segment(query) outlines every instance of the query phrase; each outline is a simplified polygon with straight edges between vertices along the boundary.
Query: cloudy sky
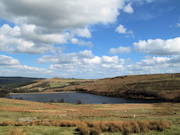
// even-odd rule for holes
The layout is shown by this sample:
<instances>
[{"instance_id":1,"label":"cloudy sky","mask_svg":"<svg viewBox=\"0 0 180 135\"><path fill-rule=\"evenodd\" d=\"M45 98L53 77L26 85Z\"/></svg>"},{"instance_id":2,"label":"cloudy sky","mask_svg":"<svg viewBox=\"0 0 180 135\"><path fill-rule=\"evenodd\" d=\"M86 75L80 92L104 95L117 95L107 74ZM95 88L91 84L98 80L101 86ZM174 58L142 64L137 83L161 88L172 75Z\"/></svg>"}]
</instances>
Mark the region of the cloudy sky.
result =
<instances>
[{"instance_id":1,"label":"cloudy sky","mask_svg":"<svg viewBox=\"0 0 180 135\"><path fill-rule=\"evenodd\" d=\"M50 78L54 77L75 78L89 78L93 79L125 75L142 74L165 73L173 73L180 72L180 0L0 0L0 76L13 76L36 77L43 77Z\"/></svg>"}]
</instances>

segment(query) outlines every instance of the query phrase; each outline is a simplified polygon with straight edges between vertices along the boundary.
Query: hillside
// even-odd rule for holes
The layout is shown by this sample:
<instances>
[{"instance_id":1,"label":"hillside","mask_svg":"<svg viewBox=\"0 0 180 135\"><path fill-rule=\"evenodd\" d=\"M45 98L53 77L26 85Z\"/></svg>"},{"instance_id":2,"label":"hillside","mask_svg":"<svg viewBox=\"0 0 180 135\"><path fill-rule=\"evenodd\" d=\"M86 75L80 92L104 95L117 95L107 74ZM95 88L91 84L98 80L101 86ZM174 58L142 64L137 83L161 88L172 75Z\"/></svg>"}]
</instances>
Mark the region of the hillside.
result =
<instances>
[{"instance_id":1,"label":"hillside","mask_svg":"<svg viewBox=\"0 0 180 135\"><path fill-rule=\"evenodd\" d=\"M155 99L159 99L165 101L170 101L179 102L180 98L180 73L175 73L177 74L162 74L142 75L120 76L112 78L108 78L92 80L76 79L72 79L54 78L50 79L38 80L37 82L24 86L19 87L15 89L15 92L53 92L72 91L76 91L94 94L99 95L117 97L134 98Z\"/></svg>"},{"instance_id":2,"label":"hillside","mask_svg":"<svg viewBox=\"0 0 180 135\"><path fill-rule=\"evenodd\" d=\"M27 82L35 80L41 80L44 78L37 78L23 77L4 77L0 76L0 84L4 84L15 83Z\"/></svg>"}]
</instances>

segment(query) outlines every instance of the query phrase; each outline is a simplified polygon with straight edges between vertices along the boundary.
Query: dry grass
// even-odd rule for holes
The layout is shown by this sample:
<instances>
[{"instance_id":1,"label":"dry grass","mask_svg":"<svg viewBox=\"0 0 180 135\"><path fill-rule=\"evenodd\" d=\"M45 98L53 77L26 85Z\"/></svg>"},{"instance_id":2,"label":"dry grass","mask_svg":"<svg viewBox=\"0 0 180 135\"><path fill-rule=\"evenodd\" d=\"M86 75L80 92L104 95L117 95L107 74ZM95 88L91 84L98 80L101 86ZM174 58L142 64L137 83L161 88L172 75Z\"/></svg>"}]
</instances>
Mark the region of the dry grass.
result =
<instances>
[{"instance_id":1,"label":"dry grass","mask_svg":"<svg viewBox=\"0 0 180 135\"><path fill-rule=\"evenodd\" d=\"M23 131L20 129L10 129L8 135L26 135L27 131L28 130L23 130Z\"/></svg>"},{"instance_id":2,"label":"dry grass","mask_svg":"<svg viewBox=\"0 0 180 135\"><path fill-rule=\"evenodd\" d=\"M80 105L63 103L41 103L29 101L16 100L10 99L0 99L0 127L7 126L6 128L14 126L16 127L20 126L24 126L28 127L32 126L43 127L51 126L58 127L74 127L82 124L86 124L88 128L80 130L88 130L89 133L94 134L98 134L108 132L121 132L124 134L133 132L134 133L145 133L151 130L156 131L163 131L169 128L171 121L175 126L179 125L180 117L180 112L179 103L165 103L143 104L84 104ZM25 118L28 117L35 117L38 119L33 122L17 122L18 118Z\"/></svg>"},{"instance_id":3,"label":"dry grass","mask_svg":"<svg viewBox=\"0 0 180 135\"><path fill-rule=\"evenodd\" d=\"M76 121L64 120L60 121L50 120L45 119L47 120L42 120L31 122L15 122L13 125L14 126L38 126L40 125L45 126L50 126L69 127L73 127L77 126L77 131L78 131L83 135L89 135L89 134L93 135L97 135L104 132L122 132L124 135L132 133L145 133L150 131L151 130L159 131L163 131L170 128L172 124L171 122L163 121ZM17 133L17 135L23 135L27 132L16 129L18 130L11 130L10 129L9 134L16 135L15 133ZM12 125L12 123L6 123L4 126L8 126L10 124Z\"/></svg>"},{"instance_id":4,"label":"dry grass","mask_svg":"<svg viewBox=\"0 0 180 135\"><path fill-rule=\"evenodd\" d=\"M103 132L122 132L124 135L134 133L144 133L151 131L149 130L163 131L167 129L170 129L170 127L172 124L171 122L161 121L128 121L124 122L120 121L113 121L109 122L105 121L98 122L94 122L86 121L88 122L83 122L79 124L77 130L81 132L82 135L88 135L90 134L97 135Z\"/></svg>"}]
</instances>

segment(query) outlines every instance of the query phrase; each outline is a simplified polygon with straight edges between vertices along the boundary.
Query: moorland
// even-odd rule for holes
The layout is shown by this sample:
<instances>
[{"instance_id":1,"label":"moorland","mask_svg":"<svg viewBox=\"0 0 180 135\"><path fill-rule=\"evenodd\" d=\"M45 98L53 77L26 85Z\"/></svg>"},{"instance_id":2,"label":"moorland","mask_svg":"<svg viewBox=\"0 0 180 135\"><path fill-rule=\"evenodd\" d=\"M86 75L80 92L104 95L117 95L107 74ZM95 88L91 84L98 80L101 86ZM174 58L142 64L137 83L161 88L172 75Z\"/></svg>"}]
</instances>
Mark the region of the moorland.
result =
<instances>
[{"instance_id":1,"label":"moorland","mask_svg":"<svg viewBox=\"0 0 180 135\"><path fill-rule=\"evenodd\" d=\"M174 74L163 74L143 75L121 76L110 78L88 80L71 78L67 79L62 78L42 79L35 79L24 81L14 82L10 79L10 83L1 83L0 86L1 97L9 94L18 93L30 93L35 92L39 93L52 92L64 92L73 91L106 96L140 99L148 99L153 100L157 99L162 101L162 103L136 104L81 104L59 103L54 102L46 103L34 102L30 101L0 98L0 133L3 135L25 134L30 135L34 134L39 135L43 134L46 135L61 135L81 134L85 135L92 134L102 134L106 135L117 134L129 134L162 135L178 135L180 131L180 73Z\"/></svg>"}]
</instances>

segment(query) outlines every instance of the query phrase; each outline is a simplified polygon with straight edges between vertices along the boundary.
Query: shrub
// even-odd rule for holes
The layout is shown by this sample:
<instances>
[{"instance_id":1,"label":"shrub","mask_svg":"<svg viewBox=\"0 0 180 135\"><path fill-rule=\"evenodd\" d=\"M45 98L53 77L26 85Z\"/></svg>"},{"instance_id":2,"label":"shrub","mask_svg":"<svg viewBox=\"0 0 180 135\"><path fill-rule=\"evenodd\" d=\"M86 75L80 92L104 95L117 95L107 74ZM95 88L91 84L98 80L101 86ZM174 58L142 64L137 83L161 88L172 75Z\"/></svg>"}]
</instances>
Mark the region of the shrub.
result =
<instances>
[{"instance_id":1,"label":"shrub","mask_svg":"<svg viewBox=\"0 0 180 135\"><path fill-rule=\"evenodd\" d=\"M56 101L53 99L50 100L51 103L55 103Z\"/></svg>"},{"instance_id":2,"label":"shrub","mask_svg":"<svg viewBox=\"0 0 180 135\"><path fill-rule=\"evenodd\" d=\"M10 90L0 90L0 97L8 96L10 92L8 91Z\"/></svg>"},{"instance_id":3,"label":"shrub","mask_svg":"<svg viewBox=\"0 0 180 135\"><path fill-rule=\"evenodd\" d=\"M23 100L22 96L21 98L20 96L19 100Z\"/></svg>"},{"instance_id":4,"label":"shrub","mask_svg":"<svg viewBox=\"0 0 180 135\"><path fill-rule=\"evenodd\" d=\"M82 104L82 102L83 101L79 100L78 99L77 104Z\"/></svg>"},{"instance_id":5,"label":"shrub","mask_svg":"<svg viewBox=\"0 0 180 135\"><path fill-rule=\"evenodd\" d=\"M60 103L64 103L65 102L64 99L65 98L61 98L63 99L56 101Z\"/></svg>"}]
</instances>

